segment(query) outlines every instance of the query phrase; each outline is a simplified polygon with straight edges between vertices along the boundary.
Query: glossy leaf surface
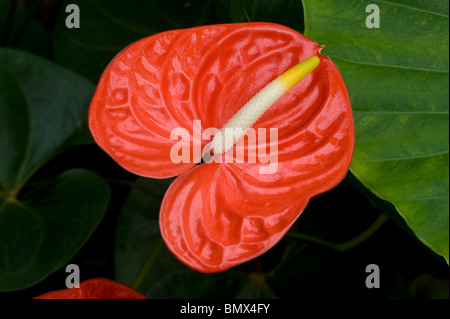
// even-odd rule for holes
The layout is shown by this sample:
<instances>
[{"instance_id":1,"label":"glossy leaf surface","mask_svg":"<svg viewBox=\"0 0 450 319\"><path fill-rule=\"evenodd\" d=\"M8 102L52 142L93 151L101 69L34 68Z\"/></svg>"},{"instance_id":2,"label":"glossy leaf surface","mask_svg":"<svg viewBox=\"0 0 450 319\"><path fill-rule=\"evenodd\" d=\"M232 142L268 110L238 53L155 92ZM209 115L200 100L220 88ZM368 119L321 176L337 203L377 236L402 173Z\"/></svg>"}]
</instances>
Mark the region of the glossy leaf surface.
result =
<instances>
[{"instance_id":1,"label":"glossy leaf surface","mask_svg":"<svg viewBox=\"0 0 450 319\"><path fill-rule=\"evenodd\" d=\"M345 86L333 62L319 53L320 46L287 27L268 23L250 23L208 26L191 29L166 32L134 42L118 55L105 71L90 106L89 121L96 142L122 166L139 175L161 178L183 174L171 186L167 192L161 208L160 221L163 236L170 250L181 260L193 268L205 272L221 271L260 255L277 242L297 218L311 197L335 186L346 174L353 150L353 126L351 110ZM193 120L201 121L202 128L220 128L255 94L277 76L312 55L320 57L319 67L276 102L255 124L252 128L278 128L278 150L274 174L261 174L261 168L266 168L270 164L256 163L239 163L235 150L232 163L220 163L204 164L193 168L202 156L194 150L196 146L204 146L209 140L196 141ZM171 157L171 148L179 141L169 137L176 127L188 132L193 149L188 163L175 163ZM244 145L245 153L249 151L248 145Z\"/></svg>"},{"instance_id":2,"label":"glossy leaf surface","mask_svg":"<svg viewBox=\"0 0 450 319\"><path fill-rule=\"evenodd\" d=\"M369 189L378 196L393 203L408 225L422 242L448 261L449 255L449 182L449 121L448 113L449 99L448 91L449 79L448 72L449 64L448 1L358 1L313 1L305 0L306 24L305 35L326 46L322 52L336 62L349 90L355 121L356 146L351 167L352 173ZM371 12L366 12L366 7L372 3L378 5L380 12L380 28L368 29L364 23Z\"/></svg>"}]
</instances>

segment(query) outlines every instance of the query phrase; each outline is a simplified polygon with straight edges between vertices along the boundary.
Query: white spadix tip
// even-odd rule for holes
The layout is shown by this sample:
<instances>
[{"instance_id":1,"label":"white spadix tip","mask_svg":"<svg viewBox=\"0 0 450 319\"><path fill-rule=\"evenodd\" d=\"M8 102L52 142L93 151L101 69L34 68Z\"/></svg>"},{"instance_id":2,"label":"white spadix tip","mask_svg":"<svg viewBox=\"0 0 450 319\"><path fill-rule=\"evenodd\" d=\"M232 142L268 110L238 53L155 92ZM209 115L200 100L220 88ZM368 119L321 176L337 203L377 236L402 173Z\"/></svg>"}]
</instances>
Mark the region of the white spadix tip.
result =
<instances>
[{"instance_id":1,"label":"white spadix tip","mask_svg":"<svg viewBox=\"0 0 450 319\"><path fill-rule=\"evenodd\" d=\"M282 74L263 88L238 111L224 126L220 131L216 133L210 144L211 149L216 156L226 152L244 135L245 131L253 125L281 96L310 73L318 66L320 59L316 56L312 56L293 67Z\"/></svg>"}]
</instances>

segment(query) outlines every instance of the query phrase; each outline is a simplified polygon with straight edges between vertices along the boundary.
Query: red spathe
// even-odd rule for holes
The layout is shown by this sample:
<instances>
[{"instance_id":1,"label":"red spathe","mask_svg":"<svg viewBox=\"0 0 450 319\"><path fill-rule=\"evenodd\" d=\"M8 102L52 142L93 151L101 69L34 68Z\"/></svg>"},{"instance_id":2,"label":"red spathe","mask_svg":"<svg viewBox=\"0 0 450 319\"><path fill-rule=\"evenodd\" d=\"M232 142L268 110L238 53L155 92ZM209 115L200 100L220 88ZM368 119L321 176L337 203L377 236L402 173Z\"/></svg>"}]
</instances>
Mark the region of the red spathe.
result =
<instances>
[{"instance_id":1,"label":"red spathe","mask_svg":"<svg viewBox=\"0 0 450 319\"><path fill-rule=\"evenodd\" d=\"M202 272L222 271L261 255L279 241L305 208L310 198L334 187L344 178L350 164L354 145L354 129L351 108L346 88L338 69L330 59L320 54L321 46L287 27L270 23L242 23L205 26L190 29L169 31L151 36L135 42L119 53L106 69L100 80L89 110L89 125L96 142L123 167L136 174L156 178L163 178L180 175L169 188L162 203L160 214L161 233L169 249L185 264ZM170 157L170 150L179 141L170 139L171 130L182 127L192 133L193 121L200 120L203 128L220 128L255 94L283 72L314 54L320 58L319 66L278 100L255 124L252 128L278 128L277 169L273 174L261 174L260 168L268 163L206 163L196 166L201 157L191 155L190 163L174 163ZM209 140L199 142L204 147Z\"/></svg>"}]
</instances>

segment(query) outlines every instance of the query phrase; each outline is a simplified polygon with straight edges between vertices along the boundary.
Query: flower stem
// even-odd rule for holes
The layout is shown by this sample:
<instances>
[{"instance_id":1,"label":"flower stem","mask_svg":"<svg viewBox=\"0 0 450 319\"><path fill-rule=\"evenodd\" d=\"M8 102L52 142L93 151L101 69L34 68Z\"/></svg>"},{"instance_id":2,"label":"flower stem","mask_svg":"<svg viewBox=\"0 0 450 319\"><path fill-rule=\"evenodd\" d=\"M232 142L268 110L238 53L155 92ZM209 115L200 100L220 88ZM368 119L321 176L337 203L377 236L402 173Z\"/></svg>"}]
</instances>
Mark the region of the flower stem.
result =
<instances>
[{"instance_id":1,"label":"flower stem","mask_svg":"<svg viewBox=\"0 0 450 319\"><path fill-rule=\"evenodd\" d=\"M381 213L376 220L365 230L362 233L350 240L342 243L336 243L316 237L311 235L293 232L288 232L287 236L298 239L304 240L324 246L337 251L342 252L349 250L357 246L366 240L374 234L383 224L387 220L387 216Z\"/></svg>"},{"instance_id":2,"label":"flower stem","mask_svg":"<svg viewBox=\"0 0 450 319\"><path fill-rule=\"evenodd\" d=\"M129 187L133 187L134 183L134 181L127 180L123 179L113 178L106 178L107 181L111 183L112 183Z\"/></svg>"},{"instance_id":3,"label":"flower stem","mask_svg":"<svg viewBox=\"0 0 450 319\"><path fill-rule=\"evenodd\" d=\"M151 269L159 254L161 250L164 246L164 242L160 236L156 242L152 250L151 250L144 263L137 274L130 287L134 289L134 290L138 290L144 280Z\"/></svg>"}]
</instances>

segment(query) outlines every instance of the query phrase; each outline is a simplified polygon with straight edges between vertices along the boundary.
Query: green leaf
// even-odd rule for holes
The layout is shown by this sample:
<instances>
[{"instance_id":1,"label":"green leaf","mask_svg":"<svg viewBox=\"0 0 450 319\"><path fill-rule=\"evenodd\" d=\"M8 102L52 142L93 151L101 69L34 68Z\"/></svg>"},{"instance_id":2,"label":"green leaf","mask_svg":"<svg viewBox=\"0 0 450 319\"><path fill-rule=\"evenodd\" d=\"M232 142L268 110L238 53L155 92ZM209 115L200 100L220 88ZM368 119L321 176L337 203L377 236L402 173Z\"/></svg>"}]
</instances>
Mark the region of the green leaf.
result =
<instances>
[{"instance_id":1,"label":"green leaf","mask_svg":"<svg viewBox=\"0 0 450 319\"><path fill-rule=\"evenodd\" d=\"M163 243L160 235L158 218L160 205L165 192L172 179L158 180L138 178L118 218L116 233L115 252L115 274L117 280L136 289L150 298L211 298L229 295L238 284L239 275L234 270L215 274L203 274L189 268L176 259Z\"/></svg>"},{"instance_id":2,"label":"green leaf","mask_svg":"<svg viewBox=\"0 0 450 319\"><path fill-rule=\"evenodd\" d=\"M22 51L0 48L0 138L0 210L0 291L8 291L21 289L31 286L66 264L84 243L96 227L103 216L109 199L109 187L103 179L95 174L84 170L73 170L65 172L53 181L36 181L32 184L27 184L28 180L39 168L56 155L72 145L88 141L87 110L94 88L87 80L44 59Z\"/></svg>"},{"instance_id":3,"label":"green leaf","mask_svg":"<svg viewBox=\"0 0 450 319\"><path fill-rule=\"evenodd\" d=\"M288 26L302 33L304 24L303 17L303 8L300 1L296 0L279 0L275 1L271 0L221 0L216 3L219 15L220 16L224 8L228 14L228 18L232 23L243 22L258 22L260 21L278 23ZM220 1L220 6L218 5Z\"/></svg>"},{"instance_id":4,"label":"green leaf","mask_svg":"<svg viewBox=\"0 0 450 319\"><path fill-rule=\"evenodd\" d=\"M448 1L358 1L304 0L306 36L325 46L322 53L332 58L337 65L347 85L354 113L356 142L353 160L350 169L363 185L379 197L392 203L419 239L436 253L449 260L449 135L448 114L449 96L448 92L449 78L449 32ZM376 4L380 10L380 28L366 28L366 19L372 12L365 12L368 4Z\"/></svg>"},{"instance_id":5,"label":"green leaf","mask_svg":"<svg viewBox=\"0 0 450 319\"><path fill-rule=\"evenodd\" d=\"M65 172L51 183L39 183L34 186L33 192L28 192L21 201L0 196L0 291L10 291L26 288L40 281L53 272L65 266L84 243L98 225L104 214L109 200L110 193L108 184L99 176L89 171L80 169L74 169Z\"/></svg>"},{"instance_id":6,"label":"green leaf","mask_svg":"<svg viewBox=\"0 0 450 319\"><path fill-rule=\"evenodd\" d=\"M162 1L146 0L114 1L68 0L63 2L56 25L54 37L54 58L56 62L73 70L96 82L105 68L114 56L128 45L137 40L163 31L197 26L203 24L210 9L211 1L194 0L189 1L167 0ZM80 28L68 29L65 25L65 21L69 14L64 11L68 4L78 4L80 11Z\"/></svg>"},{"instance_id":7,"label":"green leaf","mask_svg":"<svg viewBox=\"0 0 450 319\"><path fill-rule=\"evenodd\" d=\"M0 192L12 191L16 194L27 180L37 169L59 152L74 144L92 141L87 126L87 111L90 99L94 90L94 86L83 78L44 59L22 51L10 49L0 48L0 114L0 178Z\"/></svg>"}]
</instances>

